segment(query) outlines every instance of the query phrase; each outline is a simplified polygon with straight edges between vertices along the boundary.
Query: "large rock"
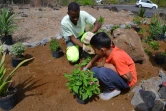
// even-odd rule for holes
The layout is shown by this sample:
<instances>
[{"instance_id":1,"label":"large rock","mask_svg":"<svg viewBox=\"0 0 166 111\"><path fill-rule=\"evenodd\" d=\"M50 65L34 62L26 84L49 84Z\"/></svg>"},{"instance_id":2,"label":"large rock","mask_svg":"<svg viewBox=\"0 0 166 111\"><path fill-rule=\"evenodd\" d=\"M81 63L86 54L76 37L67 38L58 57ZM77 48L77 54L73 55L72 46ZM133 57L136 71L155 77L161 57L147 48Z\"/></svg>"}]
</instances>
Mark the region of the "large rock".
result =
<instances>
[{"instance_id":1,"label":"large rock","mask_svg":"<svg viewBox=\"0 0 166 111\"><path fill-rule=\"evenodd\" d=\"M137 33L138 32L136 32L133 30L119 28L113 31L113 37L114 37L113 41L115 45L124 50L130 55L134 62L142 63L146 61L146 55L143 48L140 38Z\"/></svg>"},{"instance_id":2,"label":"large rock","mask_svg":"<svg viewBox=\"0 0 166 111\"><path fill-rule=\"evenodd\" d=\"M154 105L154 101L156 97L154 93L150 91L139 90L139 92L135 93L131 101L131 104L134 105L136 111L150 111L150 110Z\"/></svg>"}]
</instances>

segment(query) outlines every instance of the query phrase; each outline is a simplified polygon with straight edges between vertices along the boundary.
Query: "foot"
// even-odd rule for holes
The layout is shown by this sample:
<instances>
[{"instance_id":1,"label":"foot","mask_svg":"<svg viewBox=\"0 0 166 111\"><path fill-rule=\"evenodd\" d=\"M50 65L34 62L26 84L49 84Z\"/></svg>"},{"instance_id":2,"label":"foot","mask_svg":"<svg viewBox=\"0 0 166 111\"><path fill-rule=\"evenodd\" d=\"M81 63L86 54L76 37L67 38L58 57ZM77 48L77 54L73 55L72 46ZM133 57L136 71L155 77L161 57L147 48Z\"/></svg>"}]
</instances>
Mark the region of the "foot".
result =
<instances>
[{"instance_id":1,"label":"foot","mask_svg":"<svg viewBox=\"0 0 166 111\"><path fill-rule=\"evenodd\" d=\"M109 100L114 97L119 95L121 92L122 91L116 89L114 90L110 92L111 91L107 92L109 91L101 93L99 96L102 100Z\"/></svg>"}]
</instances>

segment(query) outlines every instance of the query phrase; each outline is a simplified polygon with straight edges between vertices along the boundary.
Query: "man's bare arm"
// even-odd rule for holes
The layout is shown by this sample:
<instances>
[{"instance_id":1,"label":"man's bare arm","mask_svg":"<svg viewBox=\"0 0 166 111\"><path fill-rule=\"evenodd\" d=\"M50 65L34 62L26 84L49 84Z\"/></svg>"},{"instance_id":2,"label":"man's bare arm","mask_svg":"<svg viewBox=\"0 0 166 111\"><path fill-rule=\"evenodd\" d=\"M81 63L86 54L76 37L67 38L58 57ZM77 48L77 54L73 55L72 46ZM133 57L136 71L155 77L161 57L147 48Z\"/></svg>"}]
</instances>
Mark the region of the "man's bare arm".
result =
<instances>
[{"instance_id":1,"label":"man's bare arm","mask_svg":"<svg viewBox=\"0 0 166 111\"><path fill-rule=\"evenodd\" d=\"M101 24L97 19L94 24L94 28L90 31L93 33L97 32L101 26Z\"/></svg>"},{"instance_id":2,"label":"man's bare arm","mask_svg":"<svg viewBox=\"0 0 166 111\"><path fill-rule=\"evenodd\" d=\"M73 35L69 37L72 42L81 47L83 47L83 44L79 41L81 40L76 39Z\"/></svg>"}]
</instances>

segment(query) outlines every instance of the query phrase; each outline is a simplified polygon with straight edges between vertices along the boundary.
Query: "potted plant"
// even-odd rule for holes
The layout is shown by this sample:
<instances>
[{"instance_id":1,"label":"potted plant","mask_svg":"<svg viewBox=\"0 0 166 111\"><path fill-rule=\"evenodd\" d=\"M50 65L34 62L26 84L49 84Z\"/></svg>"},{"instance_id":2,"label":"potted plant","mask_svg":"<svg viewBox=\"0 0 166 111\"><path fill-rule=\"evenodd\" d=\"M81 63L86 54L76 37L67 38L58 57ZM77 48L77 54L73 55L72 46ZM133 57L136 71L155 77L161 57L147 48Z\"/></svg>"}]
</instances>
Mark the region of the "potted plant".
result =
<instances>
[{"instance_id":1,"label":"potted plant","mask_svg":"<svg viewBox=\"0 0 166 111\"><path fill-rule=\"evenodd\" d=\"M133 21L136 25L134 28L135 31L138 32L139 32L141 28L140 27L140 26L142 22L142 21L141 17L137 16L134 16Z\"/></svg>"},{"instance_id":2,"label":"potted plant","mask_svg":"<svg viewBox=\"0 0 166 111\"><path fill-rule=\"evenodd\" d=\"M3 55L2 52L2 46L0 50L1 54L0 52L1 56L0 57L1 57L0 64L0 107L4 110L9 110L13 108L16 104L16 92L17 92L16 88L10 86L11 81L12 83L12 78L14 75L16 71L20 66L26 62L27 62L33 59L34 58L27 59L23 61L14 69L7 75L8 69L6 68L4 62L5 64L5 54L6 56L5 52Z\"/></svg>"},{"instance_id":3,"label":"potted plant","mask_svg":"<svg viewBox=\"0 0 166 111\"><path fill-rule=\"evenodd\" d=\"M50 42L50 48L52 52L52 56L55 58L59 58L63 56L64 54L61 48L60 47L60 46L57 40L56 39L52 39Z\"/></svg>"},{"instance_id":4,"label":"potted plant","mask_svg":"<svg viewBox=\"0 0 166 111\"><path fill-rule=\"evenodd\" d=\"M99 82L98 79L93 76L94 73L93 72L89 70L84 70L86 71L79 69L81 68L76 68L71 72L73 73L69 74L65 73L64 75L67 79L68 80L66 84L67 87L68 85L69 90L76 96L77 102L81 104L85 104L88 103L89 99L95 94L99 94L100 92L99 86Z\"/></svg>"},{"instance_id":5,"label":"potted plant","mask_svg":"<svg viewBox=\"0 0 166 111\"><path fill-rule=\"evenodd\" d=\"M118 25L114 25L111 29L111 35L112 35L114 30L118 28L120 28L120 26Z\"/></svg>"},{"instance_id":6,"label":"potted plant","mask_svg":"<svg viewBox=\"0 0 166 111\"><path fill-rule=\"evenodd\" d=\"M11 35L14 30L15 30L17 26L14 21L15 16L14 12L9 10L5 8L2 8L0 16L0 34L1 42L6 44L8 45L12 45L13 43L12 39L12 35Z\"/></svg>"},{"instance_id":7,"label":"potted plant","mask_svg":"<svg viewBox=\"0 0 166 111\"><path fill-rule=\"evenodd\" d=\"M23 54L25 51L25 45L24 45L20 42L15 43L13 46L12 44L11 51L13 55L12 58L12 66L15 67L22 61L25 59L25 58Z\"/></svg>"}]
</instances>

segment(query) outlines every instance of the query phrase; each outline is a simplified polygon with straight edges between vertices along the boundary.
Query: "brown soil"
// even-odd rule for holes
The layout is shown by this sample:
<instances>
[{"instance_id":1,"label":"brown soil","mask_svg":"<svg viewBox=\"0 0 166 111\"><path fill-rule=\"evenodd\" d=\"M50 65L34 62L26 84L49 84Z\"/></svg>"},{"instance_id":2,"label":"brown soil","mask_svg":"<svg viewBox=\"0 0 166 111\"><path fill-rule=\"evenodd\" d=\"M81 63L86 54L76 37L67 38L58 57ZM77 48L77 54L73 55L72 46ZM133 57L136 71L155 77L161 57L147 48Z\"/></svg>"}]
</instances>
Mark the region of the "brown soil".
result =
<instances>
[{"instance_id":1,"label":"brown soil","mask_svg":"<svg viewBox=\"0 0 166 111\"><path fill-rule=\"evenodd\" d=\"M65 72L70 73L74 67L67 62L66 56L64 56L58 59L53 58L51 54L51 52L49 48L49 43L47 43L46 46L40 46L33 48L27 48L25 54L27 57L31 56L36 58L30 63L25 66L20 67L17 71L15 76L14 77L14 81L16 86L18 90L18 104L11 110L14 111L131 111L135 108L130 104L131 97L132 99L133 94L129 92L125 93L123 93L117 97L114 98L108 101L104 101L97 98L89 103L85 105L78 104L73 96L65 85L67 79L63 76ZM158 76L158 73L159 69L166 68L166 65L159 66L155 64L152 58L146 57L148 58L146 63L142 64L136 64L136 66L138 74L138 85L141 80L146 79L147 79L154 76ZM7 55L6 60L6 64L12 71L13 67L11 65L11 55ZM65 44L63 40L59 40L59 42L64 52L65 52ZM160 42L162 50L166 47L166 43Z\"/></svg>"}]
</instances>

